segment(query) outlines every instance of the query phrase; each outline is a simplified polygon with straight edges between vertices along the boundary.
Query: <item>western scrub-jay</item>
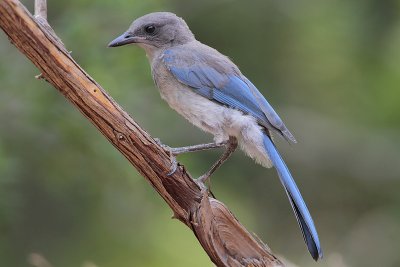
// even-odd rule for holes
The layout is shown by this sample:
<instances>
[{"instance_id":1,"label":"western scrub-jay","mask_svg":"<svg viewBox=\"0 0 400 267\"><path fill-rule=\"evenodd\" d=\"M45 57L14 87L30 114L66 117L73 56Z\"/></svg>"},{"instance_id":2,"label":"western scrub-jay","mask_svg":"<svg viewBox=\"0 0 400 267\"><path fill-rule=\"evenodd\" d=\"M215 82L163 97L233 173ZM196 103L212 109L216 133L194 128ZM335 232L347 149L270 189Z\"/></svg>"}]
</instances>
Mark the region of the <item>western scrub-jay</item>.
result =
<instances>
[{"instance_id":1,"label":"western scrub-jay","mask_svg":"<svg viewBox=\"0 0 400 267\"><path fill-rule=\"evenodd\" d=\"M135 20L127 31L110 43L110 48L130 44L136 44L144 49L151 65L152 75L162 97L171 107L197 127L214 135L214 143L198 145L180 148L169 148L174 155L189 152L225 146L226 150L221 157L208 172L199 178L199 182L204 183L211 175L233 152L239 144L243 151L257 162L267 168L274 166L285 189L298 222L308 249L315 260L322 258L322 252L317 232L310 214L302 197L287 167L277 150L272 140L272 132L277 133L290 142L297 143L294 137L268 102L252 83L245 77L231 60L214 49L197 41L184 20L169 12L158 12L148 14Z\"/></svg>"}]
</instances>

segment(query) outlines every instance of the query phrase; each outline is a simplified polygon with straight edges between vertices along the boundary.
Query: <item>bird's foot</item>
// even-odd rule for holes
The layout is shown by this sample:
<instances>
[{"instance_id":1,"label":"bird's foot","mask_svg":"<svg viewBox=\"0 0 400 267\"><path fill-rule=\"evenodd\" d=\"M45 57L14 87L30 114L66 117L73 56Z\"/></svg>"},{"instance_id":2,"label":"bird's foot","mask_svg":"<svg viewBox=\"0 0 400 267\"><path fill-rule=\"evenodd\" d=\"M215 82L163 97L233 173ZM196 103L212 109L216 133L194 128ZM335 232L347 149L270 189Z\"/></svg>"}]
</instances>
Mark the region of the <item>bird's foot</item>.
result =
<instances>
[{"instance_id":1,"label":"bird's foot","mask_svg":"<svg viewBox=\"0 0 400 267\"><path fill-rule=\"evenodd\" d=\"M209 173L207 173L197 178L197 182L198 181L204 184L208 184L210 180L210 178L209 180L210 176Z\"/></svg>"},{"instance_id":2,"label":"bird's foot","mask_svg":"<svg viewBox=\"0 0 400 267\"><path fill-rule=\"evenodd\" d=\"M154 138L154 139L158 145L162 147L166 150L170 152L173 156L175 156L182 153L182 148L178 147L180 148L173 148L165 144L163 144L159 138Z\"/></svg>"},{"instance_id":3,"label":"bird's foot","mask_svg":"<svg viewBox=\"0 0 400 267\"><path fill-rule=\"evenodd\" d=\"M163 144L159 138L156 138L154 139L158 145L164 148L164 150L168 151L169 156L170 158L170 162L171 164L169 172L168 171L167 176L170 176L176 172L178 165L178 163L175 156L174 149L167 145Z\"/></svg>"},{"instance_id":4,"label":"bird's foot","mask_svg":"<svg viewBox=\"0 0 400 267\"><path fill-rule=\"evenodd\" d=\"M170 170L167 174L167 176L171 176L172 175L176 172L178 165L178 163L174 155L170 154L170 159L171 163Z\"/></svg>"},{"instance_id":5,"label":"bird's foot","mask_svg":"<svg viewBox=\"0 0 400 267\"><path fill-rule=\"evenodd\" d=\"M210 175L211 174L207 173L201 176L196 179L195 180L195 181L199 186L202 191L205 190L210 190L211 186Z\"/></svg>"},{"instance_id":6,"label":"bird's foot","mask_svg":"<svg viewBox=\"0 0 400 267\"><path fill-rule=\"evenodd\" d=\"M166 149L168 147L168 148L170 147L166 145L162 143L160 139L158 138L154 138L155 142L160 146L161 146Z\"/></svg>"}]
</instances>

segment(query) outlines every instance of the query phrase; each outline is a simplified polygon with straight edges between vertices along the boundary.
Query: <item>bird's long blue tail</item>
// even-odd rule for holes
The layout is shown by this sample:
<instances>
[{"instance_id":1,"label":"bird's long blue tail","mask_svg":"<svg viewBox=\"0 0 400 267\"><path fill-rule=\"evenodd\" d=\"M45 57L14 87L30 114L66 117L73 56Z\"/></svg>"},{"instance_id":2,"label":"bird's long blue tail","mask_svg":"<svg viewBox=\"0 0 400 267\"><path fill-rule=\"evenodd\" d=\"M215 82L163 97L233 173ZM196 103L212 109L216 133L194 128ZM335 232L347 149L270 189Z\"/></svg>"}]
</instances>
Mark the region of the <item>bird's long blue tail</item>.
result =
<instances>
[{"instance_id":1,"label":"bird's long blue tail","mask_svg":"<svg viewBox=\"0 0 400 267\"><path fill-rule=\"evenodd\" d=\"M317 232L315 228L314 223L305 203L296 184L291 175L286 165L274 145L272 141L268 135L264 134L263 140L266 151L268 155L276 169L287 194L301 230L306 244L311 255L316 262L318 259L322 258L323 254L320 244Z\"/></svg>"}]
</instances>

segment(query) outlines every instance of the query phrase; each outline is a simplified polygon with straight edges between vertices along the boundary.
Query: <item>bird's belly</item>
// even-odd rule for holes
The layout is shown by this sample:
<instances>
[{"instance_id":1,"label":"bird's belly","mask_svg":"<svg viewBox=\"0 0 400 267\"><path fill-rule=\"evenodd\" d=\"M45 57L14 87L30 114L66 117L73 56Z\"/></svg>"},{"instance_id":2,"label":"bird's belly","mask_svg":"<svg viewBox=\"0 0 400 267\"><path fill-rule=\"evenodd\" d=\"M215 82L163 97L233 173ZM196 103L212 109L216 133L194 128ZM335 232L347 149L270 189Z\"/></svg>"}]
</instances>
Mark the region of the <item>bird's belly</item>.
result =
<instances>
[{"instance_id":1,"label":"bird's belly","mask_svg":"<svg viewBox=\"0 0 400 267\"><path fill-rule=\"evenodd\" d=\"M245 115L240 111L229 108L212 101L196 93L190 88L180 83L169 86L160 86L160 93L163 99L166 100L170 107L175 110L193 124L201 129L214 135L214 139L218 142L226 140L231 136L240 137L244 128L248 128L251 124L251 127L258 127L258 124L252 116Z\"/></svg>"},{"instance_id":2,"label":"bird's belly","mask_svg":"<svg viewBox=\"0 0 400 267\"><path fill-rule=\"evenodd\" d=\"M224 107L221 106L199 95L189 88L180 84L176 86L165 88L160 88L160 92L162 97L169 105L171 107L193 124L205 131L213 134L217 134L221 131L221 127L223 123L223 113Z\"/></svg>"}]
</instances>

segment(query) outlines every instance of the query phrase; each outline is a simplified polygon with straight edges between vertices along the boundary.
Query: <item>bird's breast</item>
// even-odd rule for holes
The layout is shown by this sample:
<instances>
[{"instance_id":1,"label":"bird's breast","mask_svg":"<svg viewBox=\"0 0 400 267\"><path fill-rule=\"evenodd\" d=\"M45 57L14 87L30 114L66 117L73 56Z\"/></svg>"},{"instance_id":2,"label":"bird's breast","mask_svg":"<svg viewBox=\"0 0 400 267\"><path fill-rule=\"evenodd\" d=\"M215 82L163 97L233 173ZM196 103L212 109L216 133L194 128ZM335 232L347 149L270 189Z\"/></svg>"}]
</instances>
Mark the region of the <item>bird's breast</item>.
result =
<instances>
[{"instance_id":1,"label":"bird's breast","mask_svg":"<svg viewBox=\"0 0 400 267\"><path fill-rule=\"evenodd\" d=\"M179 82L161 62L160 66L156 63L152 65L152 74L156 85L159 89L161 97L169 104L169 106L193 124L203 130L211 133L215 135L222 131L221 127L223 119L223 107L199 95L193 91L193 89Z\"/></svg>"}]
</instances>

